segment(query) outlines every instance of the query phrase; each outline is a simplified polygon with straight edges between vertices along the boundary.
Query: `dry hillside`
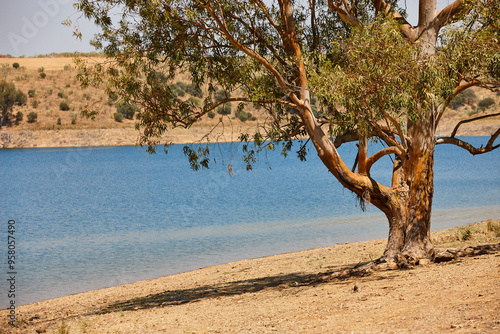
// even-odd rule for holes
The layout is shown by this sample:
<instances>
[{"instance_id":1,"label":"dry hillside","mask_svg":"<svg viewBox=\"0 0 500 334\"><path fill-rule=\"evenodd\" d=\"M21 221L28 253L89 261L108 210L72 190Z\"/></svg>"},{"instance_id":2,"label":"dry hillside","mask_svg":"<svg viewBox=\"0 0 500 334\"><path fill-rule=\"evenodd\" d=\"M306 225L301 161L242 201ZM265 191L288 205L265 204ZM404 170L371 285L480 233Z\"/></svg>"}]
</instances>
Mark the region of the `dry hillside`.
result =
<instances>
[{"instance_id":1,"label":"dry hillside","mask_svg":"<svg viewBox=\"0 0 500 334\"><path fill-rule=\"evenodd\" d=\"M18 125L13 124L0 130L0 147L40 147L106 145L134 145L138 134L134 129L135 120L125 119L118 123L113 115L118 111L115 105L101 88L90 87L85 89L81 88L76 78L77 71L74 67L73 59L69 57L48 57L44 58L0 58L0 80L14 83L17 88L29 97L25 106L15 106L13 114L20 112L24 115ZM438 131L438 135L448 135L459 120L499 111L500 94L474 88L472 98L468 98L462 105L446 114ZM250 130L266 120L266 116L251 107L248 111L255 118L243 122L234 116L235 104L232 113L225 118L225 129L218 128L211 140L236 140L240 132ZM206 116L190 130L177 129L168 133L167 140L177 144L201 140L204 134L210 131L221 116L216 114L213 119ZM457 135L490 135L500 126L500 116L477 122L464 124ZM101 112L94 120L84 118L79 113L89 106ZM492 99L493 104L483 110L479 104L487 98ZM27 115L33 111L38 115L35 122L29 123ZM189 84L189 79L185 75L181 80L184 85ZM186 92L180 99L195 98ZM61 110L61 103L66 103L70 110ZM14 68L13 63L18 63L20 68ZM223 137L216 138L223 132Z\"/></svg>"}]
</instances>

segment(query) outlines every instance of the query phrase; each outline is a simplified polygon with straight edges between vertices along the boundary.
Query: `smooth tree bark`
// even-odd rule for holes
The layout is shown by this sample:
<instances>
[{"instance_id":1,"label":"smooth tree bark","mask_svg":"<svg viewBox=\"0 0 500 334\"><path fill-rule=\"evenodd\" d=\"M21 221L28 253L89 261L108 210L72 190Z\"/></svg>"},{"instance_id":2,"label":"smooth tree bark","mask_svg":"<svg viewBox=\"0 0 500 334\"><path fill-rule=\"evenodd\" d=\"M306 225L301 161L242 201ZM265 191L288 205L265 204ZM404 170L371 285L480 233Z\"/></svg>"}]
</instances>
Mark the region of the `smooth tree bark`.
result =
<instances>
[{"instance_id":1,"label":"smooth tree bark","mask_svg":"<svg viewBox=\"0 0 500 334\"><path fill-rule=\"evenodd\" d=\"M78 59L82 85L106 83L106 89L141 106L138 128L143 132L140 143L155 147L169 126L189 126L220 105L229 102L252 103L265 107L271 121L261 126L264 134L242 135L242 141L253 139L256 146L272 147L270 143L284 142L284 151L290 150L291 139L308 137L322 162L342 185L358 195L362 203L370 203L386 214L389 224L388 244L380 261L401 265L416 264L422 259L433 259L434 252L430 236L434 173L434 152L436 144L453 144L467 149L474 154L486 153L498 147L494 143L500 132L493 134L486 147L477 149L455 137L456 131L449 137L436 139L436 127L453 97L472 85L497 90L498 79L473 72L482 66L477 48L466 49L468 60L460 63L465 53L451 61L449 68L438 63L436 45L442 28L465 17L476 9L467 1L457 0L441 11L437 11L436 0L419 0L418 26L413 27L386 0L370 0L375 11L371 17L366 3L356 0L311 0L300 3L292 0L262 1L160 1L79 0L78 9L104 28L104 33L93 43L115 61L93 67ZM241 94L215 103L208 96L201 108L175 98L166 83L180 72L189 73L198 87L220 85L227 92L239 89ZM394 157L391 185L381 185L370 174L373 165L388 154ZM348 168L337 150L341 144L358 141L358 153L354 168ZM208 166L208 148L196 151L187 147L186 152L193 169ZM368 142L375 137L388 147L368 156ZM476 29L483 34L498 18L493 10L483 22L473 21L471 26L485 24L486 29ZM122 10L124 19L118 28L112 29L111 10ZM484 42L489 57L500 49L498 43ZM322 113L314 114L313 94L321 98ZM250 169L254 152L244 145L245 159ZM496 6L494 1L482 0L483 7ZM158 70L163 65L168 75L159 75ZM370 22L382 18L390 24ZM122 68L122 75L117 75L116 68ZM301 146L299 158L304 151Z\"/></svg>"}]
</instances>

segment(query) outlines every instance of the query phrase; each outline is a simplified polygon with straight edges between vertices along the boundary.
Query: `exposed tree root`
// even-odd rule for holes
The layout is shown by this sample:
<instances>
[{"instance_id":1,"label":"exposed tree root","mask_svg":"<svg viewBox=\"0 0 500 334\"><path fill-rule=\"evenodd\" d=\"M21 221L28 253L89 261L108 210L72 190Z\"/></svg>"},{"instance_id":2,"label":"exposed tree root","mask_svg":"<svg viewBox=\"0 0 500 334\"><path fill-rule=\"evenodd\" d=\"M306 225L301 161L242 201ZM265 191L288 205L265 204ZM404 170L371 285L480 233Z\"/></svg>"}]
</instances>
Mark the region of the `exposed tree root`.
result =
<instances>
[{"instance_id":1,"label":"exposed tree root","mask_svg":"<svg viewBox=\"0 0 500 334\"><path fill-rule=\"evenodd\" d=\"M461 257L475 256L500 252L500 243L490 245L470 246L462 248L435 248L433 254L432 260L426 258L416 259L409 254L402 253L397 260L387 261L386 257L338 271L322 273L302 283L311 284L318 283L338 279L345 279L353 277L359 277L368 276L377 271L380 271L411 268L417 265L427 265L432 262L437 263L451 261Z\"/></svg>"},{"instance_id":2,"label":"exposed tree root","mask_svg":"<svg viewBox=\"0 0 500 334\"><path fill-rule=\"evenodd\" d=\"M460 257L473 256L481 255L486 254L500 252L500 242L499 244L483 245L472 247L471 246L462 248L451 248L445 249L437 248L435 249L434 262L438 263L443 262L450 261Z\"/></svg>"}]
</instances>

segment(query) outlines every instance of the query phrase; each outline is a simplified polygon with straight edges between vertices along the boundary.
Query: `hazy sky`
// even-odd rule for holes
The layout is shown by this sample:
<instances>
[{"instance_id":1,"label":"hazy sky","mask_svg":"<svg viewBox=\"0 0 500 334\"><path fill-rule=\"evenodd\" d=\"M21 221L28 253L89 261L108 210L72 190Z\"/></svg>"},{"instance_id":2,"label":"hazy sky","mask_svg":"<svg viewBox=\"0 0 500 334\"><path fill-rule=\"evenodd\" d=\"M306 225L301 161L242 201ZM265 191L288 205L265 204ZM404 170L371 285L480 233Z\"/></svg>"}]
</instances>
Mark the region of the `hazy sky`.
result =
<instances>
[{"instance_id":1,"label":"hazy sky","mask_svg":"<svg viewBox=\"0 0 500 334\"><path fill-rule=\"evenodd\" d=\"M98 30L93 24L83 18L78 20L80 30L83 35L82 41L76 39L73 35L73 29L63 25L62 22L68 18L75 22L79 16L73 6L74 0L0 0L0 54L10 54L14 56L34 56L38 54L48 54L54 52L89 52L95 50L89 44L90 40ZM408 6L410 24L416 24L416 16L415 11L418 7L418 0L400 0L400 4ZM441 9L453 0L438 0Z\"/></svg>"},{"instance_id":2,"label":"hazy sky","mask_svg":"<svg viewBox=\"0 0 500 334\"><path fill-rule=\"evenodd\" d=\"M37 54L46 54L54 52L71 52L78 51L87 52L95 50L89 45L89 41L98 30L93 24L83 18L79 20L81 30L84 38L80 41L73 36L73 29L63 25L62 22L68 18L75 22L79 15L73 7L73 0L0 0L0 54L4 54L33 56Z\"/></svg>"}]
</instances>

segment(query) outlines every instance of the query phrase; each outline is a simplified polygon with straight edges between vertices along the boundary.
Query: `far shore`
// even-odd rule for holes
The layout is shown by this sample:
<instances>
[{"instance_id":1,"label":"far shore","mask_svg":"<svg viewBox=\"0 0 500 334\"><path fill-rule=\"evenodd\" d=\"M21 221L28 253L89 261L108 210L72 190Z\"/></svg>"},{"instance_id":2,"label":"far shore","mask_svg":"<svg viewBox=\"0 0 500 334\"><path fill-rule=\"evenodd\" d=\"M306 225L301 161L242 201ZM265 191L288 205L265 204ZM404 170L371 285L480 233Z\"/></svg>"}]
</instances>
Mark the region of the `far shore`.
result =
<instances>
[{"instance_id":1,"label":"far shore","mask_svg":"<svg viewBox=\"0 0 500 334\"><path fill-rule=\"evenodd\" d=\"M133 146L138 144L139 132L132 126L116 128L79 128L45 129L41 130L35 129L25 129L21 130L11 127L0 128L0 148L35 148L68 147L111 146ZM188 129L178 128L169 130L161 139L161 143L184 144L203 142L207 142L207 133L211 132L208 138L209 142L236 142L241 132L251 133L256 132L257 124L243 124L236 122L234 124L226 125L225 129L220 126L214 130L210 125L196 125ZM500 119L492 119L487 122L465 125L459 129L457 136L490 136L500 127ZM437 131L437 136L447 136L452 132L456 121L444 121Z\"/></svg>"},{"instance_id":2,"label":"far shore","mask_svg":"<svg viewBox=\"0 0 500 334\"><path fill-rule=\"evenodd\" d=\"M135 128L136 119L125 119L120 122L115 121L114 115L118 110L116 105L110 100L103 87L82 87L76 78L78 73L72 57L46 57L26 58L0 58L0 64L4 71L4 79L15 84L16 88L27 94L33 92L26 105L14 107L13 114L20 112L23 116L19 124L0 127L0 148L36 148L104 146L128 146L137 144L139 133ZM178 128L169 130L161 139L161 145L166 143L183 144L207 141L207 133L209 142L236 142L242 132L252 134L261 126L270 122L265 111L248 105L245 110L254 116L244 121L237 118L234 112L223 119L225 124L219 124L219 116L211 118L207 115L189 129ZM473 105L464 105L443 114L436 132L436 136L449 136L459 121L497 113L500 103L499 96L485 89L473 88L478 102L487 97L493 97L497 102L491 109L480 111ZM491 136L500 126L500 116L479 119L473 122L463 123L458 131L456 136ZM100 112L93 120L80 115L80 111L90 106ZM32 123L28 122L27 116L34 111L37 115L36 121ZM185 83L191 82L186 75L181 75L175 79ZM63 111L60 106L63 101L68 103L71 110ZM46 73L46 78L39 77L41 72ZM14 63L21 65L18 69L13 68ZM188 99L189 93L183 99Z\"/></svg>"},{"instance_id":3,"label":"far shore","mask_svg":"<svg viewBox=\"0 0 500 334\"><path fill-rule=\"evenodd\" d=\"M432 232L431 239L436 248L461 249L467 256L440 263L427 263L408 269L382 270L363 275L351 274L339 278L336 274L361 263L368 262L382 255L386 239L339 245L235 262L145 281L82 293L16 307L14 327L8 324L9 310L0 310L0 333L240 333L347 333L414 332L499 333L500 326L500 220L490 220L452 229Z\"/></svg>"},{"instance_id":4,"label":"far shore","mask_svg":"<svg viewBox=\"0 0 500 334\"><path fill-rule=\"evenodd\" d=\"M13 130L4 127L0 132L0 148L46 148L69 147L116 146L134 146L138 144L139 133L134 127L99 129L94 128L84 129L64 129L42 130ZM166 143L177 144L185 144L201 142L207 142L205 135L212 129L203 125L203 127L194 127L189 130L178 128L170 130L161 140L161 146ZM241 132L225 134L218 131L213 133L209 140L212 142L228 142L237 141ZM242 132L248 129L239 128Z\"/></svg>"}]
</instances>

